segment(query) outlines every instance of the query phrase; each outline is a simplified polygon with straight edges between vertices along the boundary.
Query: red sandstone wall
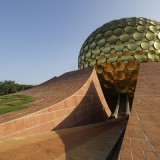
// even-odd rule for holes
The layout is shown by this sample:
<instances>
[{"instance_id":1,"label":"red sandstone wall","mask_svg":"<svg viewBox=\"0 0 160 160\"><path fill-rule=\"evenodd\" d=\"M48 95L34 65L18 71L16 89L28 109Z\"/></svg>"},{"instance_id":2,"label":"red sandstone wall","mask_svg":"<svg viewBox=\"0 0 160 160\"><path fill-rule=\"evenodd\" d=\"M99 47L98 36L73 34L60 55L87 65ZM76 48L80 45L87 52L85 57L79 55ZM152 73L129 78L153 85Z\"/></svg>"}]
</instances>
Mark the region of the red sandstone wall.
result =
<instances>
[{"instance_id":1,"label":"red sandstone wall","mask_svg":"<svg viewBox=\"0 0 160 160\"><path fill-rule=\"evenodd\" d=\"M131 114L128 123L123 141L119 156L119 160L156 160L160 159L160 123L159 125L160 119L160 114L159 110L160 106L160 62L151 62L149 63L145 63L140 65L140 69L139 71L137 84L134 99Z\"/></svg>"},{"instance_id":2,"label":"red sandstone wall","mask_svg":"<svg viewBox=\"0 0 160 160\"><path fill-rule=\"evenodd\" d=\"M81 125L97 122L105 120L105 119L111 115L110 109L109 108L106 102L101 89L95 70L94 69L90 77L82 87L76 93L60 102L54 105L28 115L8 122L2 123L0 125L0 139L3 139L11 137L20 136L38 133L49 131L55 129L59 129Z\"/></svg>"}]
</instances>

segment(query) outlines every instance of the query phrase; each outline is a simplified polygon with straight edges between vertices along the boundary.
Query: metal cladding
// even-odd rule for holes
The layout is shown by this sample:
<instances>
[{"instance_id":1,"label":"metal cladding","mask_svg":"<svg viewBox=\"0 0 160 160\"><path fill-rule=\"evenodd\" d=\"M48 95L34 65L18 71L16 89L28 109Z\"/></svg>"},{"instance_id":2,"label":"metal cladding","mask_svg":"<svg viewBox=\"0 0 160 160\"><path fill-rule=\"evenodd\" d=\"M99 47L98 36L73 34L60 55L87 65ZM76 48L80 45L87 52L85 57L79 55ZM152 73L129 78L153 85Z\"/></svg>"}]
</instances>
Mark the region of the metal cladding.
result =
<instances>
[{"instance_id":1,"label":"metal cladding","mask_svg":"<svg viewBox=\"0 0 160 160\"><path fill-rule=\"evenodd\" d=\"M160 23L155 21L144 18L139 18L133 17L131 18L126 18L115 20L105 24L97 29L92 33L91 33L82 46L81 50L79 55L78 62L79 69L83 69L89 67L95 67L101 84L106 88L112 91L116 94L122 93L126 93L133 96L135 90L136 80L137 80L139 64L142 62L159 61L160 59Z\"/></svg>"}]
</instances>

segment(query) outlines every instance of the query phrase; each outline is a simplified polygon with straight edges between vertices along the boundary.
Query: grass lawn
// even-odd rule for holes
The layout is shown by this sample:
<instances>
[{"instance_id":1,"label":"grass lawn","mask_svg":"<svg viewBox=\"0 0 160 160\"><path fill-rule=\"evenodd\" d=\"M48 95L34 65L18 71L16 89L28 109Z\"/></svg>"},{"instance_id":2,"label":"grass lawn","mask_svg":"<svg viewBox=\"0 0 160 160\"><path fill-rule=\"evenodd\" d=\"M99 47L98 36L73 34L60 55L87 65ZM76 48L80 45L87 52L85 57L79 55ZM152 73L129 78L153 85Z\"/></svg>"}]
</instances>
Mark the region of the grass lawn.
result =
<instances>
[{"instance_id":1,"label":"grass lawn","mask_svg":"<svg viewBox=\"0 0 160 160\"><path fill-rule=\"evenodd\" d=\"M34 101L33 97L26 95L7 95L5 96L0 96L0 106L3 106L0 109L0 114L4 114L5 113L14 111L19 110L25 108L27 108L26 104L27 104Z\"/></svg>"}]
</instances>

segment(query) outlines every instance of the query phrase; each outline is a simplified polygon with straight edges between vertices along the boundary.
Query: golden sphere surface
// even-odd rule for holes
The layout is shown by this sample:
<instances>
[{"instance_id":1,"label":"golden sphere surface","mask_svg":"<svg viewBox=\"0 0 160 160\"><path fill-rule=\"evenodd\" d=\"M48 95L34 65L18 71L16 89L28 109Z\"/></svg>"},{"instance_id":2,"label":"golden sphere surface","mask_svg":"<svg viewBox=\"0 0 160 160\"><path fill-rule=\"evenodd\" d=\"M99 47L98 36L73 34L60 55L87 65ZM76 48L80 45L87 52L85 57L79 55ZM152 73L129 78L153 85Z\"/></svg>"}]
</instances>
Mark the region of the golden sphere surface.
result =
<instances>
[{"instance_id":1,"label":"golden sphere surface","mask_svg":"<svg viewBox=\"0 0 160 160\"><path fill-rule=\"evenodd\" d=\"M92 33L91 33L82 46L79 56L78 61L78 65L79 69L82 69L90 67L95 67L100 81L101 85L106 88L117 94L126 93L130 95L134 94L138 72L139 65L141 62L160 61L160 23L150 19L133 17L131 18L126 18L115 20L105 24L97 29Z\"/></svg>"}]
</instances>

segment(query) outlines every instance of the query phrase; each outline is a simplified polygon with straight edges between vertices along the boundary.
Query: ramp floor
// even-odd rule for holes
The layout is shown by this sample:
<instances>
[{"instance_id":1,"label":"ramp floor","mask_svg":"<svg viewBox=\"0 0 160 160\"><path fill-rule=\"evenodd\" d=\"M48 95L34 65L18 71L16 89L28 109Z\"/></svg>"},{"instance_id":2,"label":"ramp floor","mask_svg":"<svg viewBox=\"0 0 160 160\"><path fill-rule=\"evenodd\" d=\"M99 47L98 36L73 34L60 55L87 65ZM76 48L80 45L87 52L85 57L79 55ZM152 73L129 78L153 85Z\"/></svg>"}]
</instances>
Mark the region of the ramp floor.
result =
<instances>
[{"instance_id":1,"label":"ramp floor","mask_svg":"<svg viewBox=\"0 0 160 160\"><path fill-rule=\"evenodd\" d=\"M117 141L124 130L126 124L126 120L119 118L120 119L115 119L100 123L67 129L40 134L35 135L16 138L7 139L0 142L0 160L30 160L34 159L41 160L54 160L52 159L61 160L105 160L112 150Z\"/></svg>"}]
</instances>

